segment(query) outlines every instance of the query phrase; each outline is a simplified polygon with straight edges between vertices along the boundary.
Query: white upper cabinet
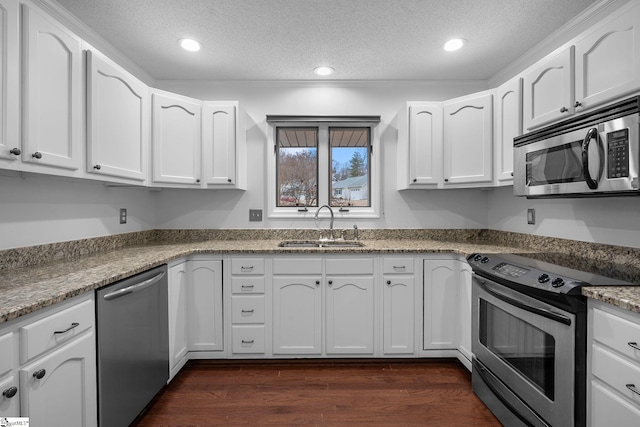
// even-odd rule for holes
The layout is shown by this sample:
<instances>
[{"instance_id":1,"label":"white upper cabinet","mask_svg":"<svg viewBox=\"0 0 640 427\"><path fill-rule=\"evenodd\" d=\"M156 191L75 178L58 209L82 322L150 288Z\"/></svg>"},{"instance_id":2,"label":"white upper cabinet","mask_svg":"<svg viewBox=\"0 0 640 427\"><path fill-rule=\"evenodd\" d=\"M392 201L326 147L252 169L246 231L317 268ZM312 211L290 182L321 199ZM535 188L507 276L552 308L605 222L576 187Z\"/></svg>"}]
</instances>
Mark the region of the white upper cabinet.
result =
<instances>
[{"instance_id":1,"label":"white upper cabinet","mask_svg":"<svg viewBox=\"0 0 640 427\"><path fill-rule=\"evenodd\" d=\"M495 121L496 125L495 146L495 162L496 180L498 185L509 184L513 182L513 138L522 134L522 79L518 77L507 82L496 89L495 107L496 116Z\"/></svg>"},{"instance_id":2,"label":"white upper cabinet","mask_svg":"<svg viewBox=\"0 0 640 427\"><path fill-rule=\"evenodd\" d=\"M630 10L624 9L616 16L605 20L575 44L575 65L576 69L575 82L575 107L578 112L582 110L602 103L630 92L637 91L640 87L640 6L636 5Z\"/></svg>"},{"instance_id":3,"label":"white upper cabinet","mask_svg":"<svg viewBox=\"0 0 640 427\"><path fill-rule=\"evenodd\" d=\"M414 187L423 184L429 184L436 185L442 181L443 153L443 116L441 103L419 102L411 102L406 105L409 123L409 148L410 152L409 165L409 187Z\"/></svg>"},{"instance_id":4,"label":"white upper cabinet","mask_svg":"<svg viewBox=\"0 0 640 427\"><path fill-rule=\"evenodd\" d=\"M87 171L96 174L142 182L146 180L146 172L148 152L149 116L149 104L148 87L143 83L107 59L102 57L94 51L87 50Z\"/></svg>"},{"instance_id":5,"label":"white upper cabinet","mask_svg":"<svg viewBox=\"0 0 640 427\"><path fill-rule=\"evenodd\" d=\"M493 116L492 112L493 98L491 91L487 91L443 102L444 126L444 186L454 184L487 183L493 180L492 163L493 131Z\"/></svg>"},{"instance_id":6,"label":"white upper cabinet","mask_svg":"<svg viewBox=\"0 0 640 427\"><path fill-rule=\"evenodd\" d=\"M19 85L18 54L18 7L17 2L10 0L0 0L0 159L17 160L22 150L18 138Z\"/></svg>"},{"instance_id":7,"label":"white upper cabinet","mask_svg":"<svg viewBox=\"0 0 640 427\"><path fill-rule=\"evenodd\" d=\"M566 117L574 112L574 50L573 46L538 63L524 74L523 117L525 130L529 130L555 120Z\"/></svg>"},{"instance_id":8,"label":"white upper cabinet","mask_svg":"<svg viewBox=\"0 0 640 427\"><path fill-rule=\"evenodd\" d=\"M22 161L75 170L80 169L82 164L81 152L83 125L82 102L82 76L81 39L35 8L23 4L22 8L23 52L23 117L22 136L23 140Z\"/></svg>"},{"instance_id":9,"label":"white upper cabinet","mask_svg":"<svg viewBox=\"0 0 640 427\"><path fill-rule=\"evenodd\" d=\"M238 119L237 114L238 102L212 102L206 101L203 108L203 142L204 168L206 176L206 184L224 187L236 188L238 184L237 177L237 154Z\"/></svg>"},{"instance_id":10,"label":"white upper cabinet","mask_svg":"<svg viewBox=\"0 0 640 427\"><path fill-rule=\"evenodd\" d=\"M161 183L179 184L199 187L201 180L201 118L202 102L198 100L184 97L166 92L154 91L152 98L152 179L154 184Z\"/></svg>"}]
</instances>

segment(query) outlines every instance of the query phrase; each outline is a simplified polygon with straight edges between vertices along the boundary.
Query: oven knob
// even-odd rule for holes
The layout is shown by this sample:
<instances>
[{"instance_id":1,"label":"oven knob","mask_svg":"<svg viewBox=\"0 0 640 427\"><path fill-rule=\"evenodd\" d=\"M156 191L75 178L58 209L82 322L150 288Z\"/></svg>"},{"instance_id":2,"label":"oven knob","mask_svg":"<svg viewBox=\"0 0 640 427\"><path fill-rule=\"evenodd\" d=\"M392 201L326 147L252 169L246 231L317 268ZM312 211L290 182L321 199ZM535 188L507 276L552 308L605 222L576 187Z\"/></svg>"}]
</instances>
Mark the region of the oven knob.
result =
<instances>
[{"instance_id":1,"label":"oven knob","mask_svg":"<svg viewBox=\"0 0 640 427\"><path fill-rule=\"evenodd\" d=\"M487 263L491 260L486 256L484 256L481 260L480 262L484 264L485 263Z\"/></svg>"},{"instance_id":2,"label":"oven knob","mask_svg":"<svg viewBox=\"0 0 640 427\"><path fill-rule=\"evenodd\" d=\"M475 254L474 261L476 261L476 262L481 260L482 259L482 255L478 255L480 254L476 255Z\"/></svg>"},{"instance_id":3,"label":"oven knob","mask_svg":"<svg viewBox=\"0 0 640 427\"><path fill-rule=\"evenodd\" d=\"M563 286L565 284L563 279L558 277L558 278L553 279L551 283L554 288L555 286L555 288Z\"/></svg>"},{"instance_id":4,"label":"oven knob","mask_svg":"<svg viewBox=\"0 0 640 427\"><path fill-rule=\"evenodd\" d=\"M545 283L549 281L549 275L545 273L543 273L538 276L538 282L541 283Z\"/></svg>"}]
</instances>

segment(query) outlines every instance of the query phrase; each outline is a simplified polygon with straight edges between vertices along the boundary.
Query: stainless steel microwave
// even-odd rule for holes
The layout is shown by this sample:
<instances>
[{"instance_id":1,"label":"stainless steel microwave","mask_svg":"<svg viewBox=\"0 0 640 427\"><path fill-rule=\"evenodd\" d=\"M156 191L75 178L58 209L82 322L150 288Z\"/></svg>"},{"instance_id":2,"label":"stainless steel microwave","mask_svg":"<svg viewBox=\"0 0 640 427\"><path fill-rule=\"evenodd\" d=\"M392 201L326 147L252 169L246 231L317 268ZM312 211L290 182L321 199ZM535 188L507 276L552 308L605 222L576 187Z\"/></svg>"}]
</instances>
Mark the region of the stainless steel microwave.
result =
<instances>
[{"instance_id":1,"label":"stainless steel microwave","mask_svg":"<svg viewBox=\"0 0 640 427\"><path fill-rule=\"evenodd\" d=\"M608 196L640 194L640 95L564 121L518 137L514 138L514 195L532 198Z\"/></svg>"}]
</instances>

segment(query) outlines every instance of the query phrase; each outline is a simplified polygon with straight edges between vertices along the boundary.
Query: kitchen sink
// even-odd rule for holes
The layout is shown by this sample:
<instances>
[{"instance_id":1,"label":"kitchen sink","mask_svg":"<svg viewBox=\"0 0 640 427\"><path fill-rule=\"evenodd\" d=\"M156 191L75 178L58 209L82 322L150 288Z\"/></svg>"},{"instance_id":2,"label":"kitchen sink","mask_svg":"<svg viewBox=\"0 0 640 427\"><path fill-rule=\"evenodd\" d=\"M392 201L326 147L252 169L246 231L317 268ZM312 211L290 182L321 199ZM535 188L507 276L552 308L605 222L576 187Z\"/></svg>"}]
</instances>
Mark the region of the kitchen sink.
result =
<instances>
[{"instance_id":1,"label":"kitchen sink","mask_svg":"<svg viewBox=\"0 0 640 427\"><path fill-rule=\"evenodd\" d=\"M279 243L278 247L289 248L346 248L363 247L365 244L359 241L341 240L324 241L318 240L293 240L289 241L283 241Z\"/></svg>"}]
</instances>

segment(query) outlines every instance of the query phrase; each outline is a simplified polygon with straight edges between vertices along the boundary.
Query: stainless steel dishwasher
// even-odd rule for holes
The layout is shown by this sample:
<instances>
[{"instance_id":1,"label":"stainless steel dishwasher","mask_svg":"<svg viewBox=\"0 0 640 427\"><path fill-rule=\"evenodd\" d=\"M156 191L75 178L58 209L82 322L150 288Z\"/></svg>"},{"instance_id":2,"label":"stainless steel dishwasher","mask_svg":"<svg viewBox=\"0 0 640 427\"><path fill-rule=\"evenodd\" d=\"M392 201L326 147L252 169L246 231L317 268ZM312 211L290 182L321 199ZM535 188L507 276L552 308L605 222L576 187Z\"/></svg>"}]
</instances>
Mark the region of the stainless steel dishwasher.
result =
<instances>
[{"instance_id":1,"label":"stainless steel dishwasher","mask_svg":"<svg viewBox=\"0 0 640 427\"><path fill-rule=\"evenodd\" d=\"M169 362L168 325L168 301L167 266L163 265L96 291L97 344L98 362L98 403L99 425L103 427L114 427L127 426L135 419L158 392L168 382Z\"/></svg>"}]
</instances>

